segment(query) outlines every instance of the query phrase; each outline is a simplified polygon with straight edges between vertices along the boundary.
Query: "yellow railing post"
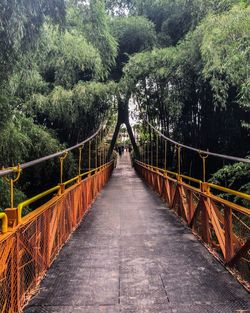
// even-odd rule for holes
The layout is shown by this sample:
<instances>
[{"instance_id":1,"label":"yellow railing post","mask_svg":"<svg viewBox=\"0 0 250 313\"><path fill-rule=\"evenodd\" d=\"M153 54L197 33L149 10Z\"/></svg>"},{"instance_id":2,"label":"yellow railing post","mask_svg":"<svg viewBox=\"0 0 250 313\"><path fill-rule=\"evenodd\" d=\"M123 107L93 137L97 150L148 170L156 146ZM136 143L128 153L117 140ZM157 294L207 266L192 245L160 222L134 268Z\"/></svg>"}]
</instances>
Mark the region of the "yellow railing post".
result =
<instances>
[{"instance_id":1,"label":"yellow railing post","mask_svg":"<svg viewBox=\"0 0 250 313\"><path fill-rule=\"evenodd\" d=\"M158 169L159 165L159 158L158 160L159 156L159 150L158 152L159 146L159 137L157 133L156 135L156 166Z\"/></svg>"},{"instance_id":2,"label":"yellow railing post","mask_svg":"<svg viewBox=\"0 0 250 313\"><path fill-rule=\"evenodd\" d=\"M10 187L10 208L13 209L14 207L14 184L19 180L21 173L21 168L19 163L18 163L17 167L12 167L13 171L17 173L17 177L15 179L11 178L10 179L6 178L5 179L8 183L9 181Z\"/></svg>"},{"instance_id":3,"label":"yellow railing post","mask_svg":"<svg viewBox=\"0 0 250 313\"><path fill-rule=\"evenodd\" d=\"M206 160L208 157L208 155L202 154L200 151L199 153L200 158L201 156L202 162L202 178L203 182L206 182Z\"/></svg>"},{"instance_id":4,"label":"yellow railing post","mask_svg":"<svg viewBox=\"0 0 250 313\"><path fill-rule=\"evenodd\" d=\"M5 179L9 184L10 186L10 208L6 208L5 211L5 213L7 216L9 226L13 227L20 223L22 217L18 216L18 211L15 207L14 209L14 184L19 180L21 173L21 167L19 163L17 167L10 168L17 174L17 175L15 179L11 178L9 180L6 176Z\"/></svg>"},{"instance_id":5,"label":"yellow railing post","mask_svg":"<svg viewBox=\"0 0 250 313\"><path fill-rule=\"evenodd\" d=\"M100 162L100 166L102 166L102 130L100 133L100 141L99 154L100 154L99 157Z\"/></svg>"},{"instance_id":6,"label":"yellow railing post","mask_svg":"<svg viewBox=\"0 0 250 313\"><path fill-rule=\"evenodd\" d=\"M150 163L150 144L149 140L147 144L148 148L148 157L147 162L149 166Z\"/></svg>"},{"instance_id":7,"label":"yellow railing post","mask_svg":"<svg viewBox=\"0 0 250 313\"><path fill-rule=\"evenodd\" d=\"M164 167L166 172L167 170L167 140L164 141L164 147L165 145L164 150L165 148L164 155Z\"/></svg>"},{"instance_id":8,"label":"yellow railing post","mask_svg":"<svg viewBox=\"0 0 250 313\"><path fill-rule=\"evenodd\" d=\"M155 164L158 169L159 166L159 159L158 161L159 155L159 137L157 133L156 136L156 150L155 155L156 161L155 159Z\"/></svg>"},{"instance_id":9,"label":"yellow railing post","mask_svg":"<svg viewBox=\"0 0 250 313\"><path fill-rule=\"evenodd\" d=\"M89 149L88 153L89 151L88 156L88 169L90 173L91 170L91 139L89 142L89 147L88 151ZM88 175L90 176L91 174Z\"/></svg>"},{"instance_id":10,"label":"yellow railing post","mask_svg":"<svg viewBox=\"0 0 250 313\"><path fill-rule=\"evenodd\" d=\"M151 164L151 168L153 165L153 142L151 139L151 163L150 161Z\"/></svg>"},{"instance_id":11,"label":"yellow railing post","mask_svg":"<svg viewBox=\"0 0 250 313\"><path fill-rule=\"evenodd\" d=\"M0 220L2 220L2 227L1 231L3 235L4 234L7 233L8 229L8 218L6 213L2 212L0 212Z\"/></svg>"},{"instance_id":12,"label":"yellow railing post","mask_svg":"<svg viewBox=\"0 0 250 313\"><path fill-rule=\"evenodd\" d=\"M142 145L142 153L143 163L145 163L145 141Z\"/></svg>"},{"instance_id":13,"label":"yellow railing post","mask_svg":"<svg viewBox=\"0 0 250 313\"><path fill-rule=\"evenodd\" d=\"M103 155L104 165L106 162L106 148L104 144Z\"/></svg>"},{"instance_id":14,"label":"yellow railing post","mask_svg":"<svg viewBox=\"0 0 250 313\"><path fill-rule=\"evenodd\" d=\"M78 166L78 170L79 182L81 178L81 170L82 158L83 150L84 146L83 146L79 148L79 155Z\"/></svg>"},{"instance_id":15,"label":"yellow railing post","mask_svg":"<svg viewBox=\"0 0 250 313\"><path fill-rule=\"evenodd\" d=\"M181 146L177 145L177 157L178 161L177 159L178 166L177 164L178 169L177 171L179 176L181 173Z\"/></svg>"},{"instance_id":16,"label":"yellow railing post","mask_svg":"<svg viewBox=\"0 0 250 313\"><path fill-rule=\"evenodd\" d=\"M99 167L98 166L98 139L96 135L95 145L96 145L95 149L96 147L95 151L96 149L95 154L95 168Z\"/></svg>"},{"instance_id":17,"label":"yellow railing post","mask_svg":"<svg viewBox=\"0 0 250 313\"><path fill-rule=\"evenodd\" d=\"M64 191L63 177L64 161L66 158L68 154L68 152L66 151L63 156L61 156L59 160L60 160L60 181L61 193L65 192Z\"/></svg>"},{"instance_id":18,"label":"yellow railing post","mask_svg":"<svg viewBox=\"0 0 250 313\"><path fill-rule=\"evenodd\" d=\"M104 165L105 161L105 148L103 144L102 153L102 165Z\"/></svg>"}]
</instances>

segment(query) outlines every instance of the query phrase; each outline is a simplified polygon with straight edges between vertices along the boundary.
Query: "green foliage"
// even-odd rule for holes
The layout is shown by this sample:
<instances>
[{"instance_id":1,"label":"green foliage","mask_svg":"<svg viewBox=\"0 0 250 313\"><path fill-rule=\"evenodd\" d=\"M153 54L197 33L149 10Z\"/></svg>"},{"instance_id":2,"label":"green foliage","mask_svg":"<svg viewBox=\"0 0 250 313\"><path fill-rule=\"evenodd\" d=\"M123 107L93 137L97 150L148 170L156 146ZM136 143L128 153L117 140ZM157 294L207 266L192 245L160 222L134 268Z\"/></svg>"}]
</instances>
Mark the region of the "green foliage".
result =
<instances>
[{"instance_id":1,"label":"green foliage","mask_svg":"<svg viewBox=\"0 0 250 313\"><path fill-rule=\"evenodd\" d=\"M203 58L205 64L203 72L205 77L211 80L211 84L215 94L216 101L225 105L228 97L228 91L231 85L236 86L239 93L239 100L244 106L249 106L250 96L249 64L250 56L250 7L246 7L243 5L234 6L230 11L218 16L212 15L207 18L201 26L204 34L201 47L202 58Z\"/></svg>"},{"instance_id":2,"label":"green foliage","mask_svg":"<svg viewBox=\"0 0 250 313\"><path fill-rule=\"evenodd\" d=\"M20 101L28 99L33 93L44 93L48 92L48 84L44 81L42 76L39 71L39 69L36 63L27 62L23 61L24 62L20 62L14 72L10 77L8 83L8 89L11 95L17 99L20 99Z\"/></svg>"},{"instance_id":3,"label":"green foliage","mask_svg":"<svg viewBox=\"0 0 250 313\"><path fill-rule=\"evenodd\" d=\"M207 12L217 12L208 16L193 30L188 32L184 39L180 40L176 46L154 49L150 51L136 54L130 58L124 69L123 85L132 92L140 112L146 114L151 123L156 125L166 134L180 141L195 147L232 155L245 156L249 151L249 130L244 129L242 124L249 125L249 114L246 107L242 102L243 96L242 90L247 78L249 37L248 14L249 7L242 5L235 6L227 12L223 12L231 7L233 2L228 3L220 7L212 6L212 2L205 5ZM193 167L190 156L183 154L182 171L199 178L201 168ZM216 172L221 165L217 160L208 163L208 173ZM247 190L247 182L240 179L236 189ZM224 99L219 99L223 91ZM161 31L155 25L159 35ZM233 41L231 35L236 39ZM235 60L239 60L240 64Z\"/></svg>"},{"instance_id":4,"label":"green foliage","mask_svg":"<svg viewBox=\"0 0 250 313\"><path fill-rule=\"evenodd\" d=\"M61 141L70 144L74 144L84 139L96 129L97 129L102 121L106 119L108 113L114 103L114 98L115 84L111 82L107 84L95 82L89 82L85 83L79 83L71 90L66 90L60 86L55 88L47 97L40 94L34 94L26 104L26 114L32 116L37 122L55 130Z\"/></svg>"},{"instance_id":5,"label":"green foliage","mask_svg":"<svg viewBox=\"0 0 250 313\"><path fill-rule=\"evenodd\" d=\"M177 72L178 68L178 51L174 48L166 48L164 49L155 49L151 52L145 52L138 54L131 58L129 62L125 67L124 71L125 75L125 80L129 89L132 89L138 103L140 110L146 112L152 122L155 122L159 125L162 121L162 126L169 135L170 129L175 130L178 121L181 116L182 108L184 104L181 101L178 76Z\"/></svg>"},{"instance_id":6,"label":"green foliage","mask_svg":"<svg viewBox=\"0 0 250 313\"><path fill-rule=\"evenodd\" d=\"M107 16L105 13L105 6L103 0L93 0L88 3L80 3L76 6L75 4L69 4L67 19L68 27L75 28L82 32L82 33L89 43L91 43L99 52L101 56L102 62L106 70L107 75L109 70L115 63L115 59L117 54L117 44L110 31L109 21Z\"/></svg>"},{"instance_id":7,"label":"green foliage","mask_svg":"<svg viewBox=\"0 0 250 313\"><path fill-rule=\"evenodd\" d=\"M12 165L46 155L81 141L94 132L113 110L119 101L117 95L125 103L131 94L141 112L146 114L151 122L158 125L166 134L193 146L218 152L244 156L250 151L246 143L249 139L249 83L250 38L249 1L227 0L115 0L67 1L66 18L64 0L14 1L0 1L0 120L1 148L0 165ZM58 177L52 170L58 173L58 160L54 160L24 173L17 189L29 196L33 192L40 191L58 182ZM244 176L245 167L241 164L221 169L214 177L219 183L249 191L249 177ZM65 163L68 175L74 175L76 162L71 154ZM215 162L207 166L210 173L217 171L219 165ZM190 167L184 155L183 170L188 171ZM0 201L7 205L7 190Z\"/></svg>"},{"instance_id":8,"label":"green foliage","mask_svg":"<svg viewBox=\"0 0 250 313\"><path fill-rule=\"evenodd\" d=\"M128 62L129 55L130 55L146 50L152 49L156 42L156 35L155 31L154 24L148 20L144 17L126 16L128 17L115 17L111 20L111 24L112 32L118 43L119 48L117 57L116 61L116 65L111 74L113 79L120 80L122 73L122 69L124 65Z\"/></svg>"},{"instance_id":9,"label":"green foliage","mask_svg":"<svg viewBox=\"0 0 250 313\"><path fill-rule=\"evenodd\" d=\"M150 49L155 45L156 41L156 35L155 31L154 24L148 20L144 17L126 16L128 17L116 17L111 20L112 31L114 36L119 44L119 49L120 53L134 54L134 53L143 51L144 50Z\"/></svg>"},{"instance_id":10,"label":"green foliage","mask_svg":"<svg viewBox=\"0 0 250 313\"><path fill-rule=\"evenodd\" d=\"M10 188L9 184L4 178L0 178L0 191L1 189L0 196L0 213L2 210L3 212L5 208L9 208L10 206ZM14 206L16 207L18 204L26 199L26 195L19 189L15 187L14 190Z\"/></svg>"},{"instance_id":11,"label":"green foliage","mask_svg":"<svg viewBox=\"0 0 250 313\"><path fill-rule=\"evenodd\" d=\"M15 166L19 163L24 163L63 150L64 146L59 143L52 132L51 132L43 126L34 124L33 119L25 117L22 113L15 112L14 116L6 123L4 128L1 132L1 136L0 149L1 153L0 158L0 166ZM59 180L59 161L56 159L28 169L22 172L20 182L17 184L15 192L17 204L24 199L25 195L32 196L48 188L57 184ZM9 198L8 187L2 179L1 183L4 191L1 190L1 197L0 204L1 208L9 206ZM67 158L65 170L67 174L65 178L72 177L75 173L75 167L74 160L71 154Z\"/></svg>"},{"instance_id":12,"label":"green foliage","mask_svg":"<svg viewBox=\"0 0 250 313\"><path fill-rule=\"evenodd\" d=\"M244 193L249 194L250 194L250 169L249 165L239 162L241 163L236 163L232 165L228 165L217 171L213 176L211 180L214 183L234 190L238 190ZM250 203L250 201L245 200L237 196L231 196L231 199L228 199L234 201L247 207L249 207ZM224 197L228 197L228 194L223 194L220 196Z\"/></svg>"},{"instance_id":13,"label":"green foliage","mask_svg":"<svg viewBox=\"0 0 250 313\"><path fill-rule=\"evenodd\" d=\"M1 166L14 166L18 163L22 163L31 160L31 158L38 158L43 156L60 150L62 147L59 143L44 127L37 125L33 123L32 119L26 117L18 112L15 112L13 116L6 123L1 133L0 152L1 150L0 161Z\"/></svg>"},{"instance_id":14,"label":"green foliage","mask_svg":"<svg viewBox=\"0 0 250 313\"><path fill-rule=\"evenodd\" d=\"M186 35L189 31L194 29L203 18L208 14L213 12L218 13L228 10L231 6L240 1L234 0L211 0L207 1L199 0L174 0L176 1L168 0L136 0L132 1L124 1L125 7L131 14L138 16L144 16L153 22L155 25L158 36L158 43L162 46L167 46L174 45ZM108 8L113 8L114 12L116 12L115 8L122 8L119 1L108 1Z\"/></svg>"},{"instance_id":15,"label":"green foliage","mask_svg":"<svg viewBox=\"0 0 250 313\"><path fill-rule=\"evenodd\" d=\"M104 70L99 52L90 44L87 41L81 33L77 29L67 30L61 32L58 27L55 27L51 25L45 25L43 36L41 44L45 51L43 58L41 61L41 70L45 79L49 82L69 88L73 87L79 80L85 80L98 79L102 78L104 74Z\"/></svg>"},{"instance_id":16,"label":"green foliage","mask_svg":"<svg viewBox=\"0 0 250 313\"><path fill-rule=\"evenodd\" d=\"M0 118L0 131L1 131L9 117L11 109L10 110L10 106L8 102L8 98L6 96L2 95L0 95L0 109L1 113Z\"/></svg>"},{"instance_id":17,"label":"green foliage","mask_svg":"<svg viewBox=\"0 0 250 313\"><path fill-rule=\"evenodd\" d=\"M50 16L55 22L62 22L64 19L65 9L63 0L51 0L53 1L42 0L34 1L28 0L22 1L1 1L0 4L0 82L4 79L6 79L13 69L14 66L19 58L19 54L30 48L38 37L42 25L44 20L44 16Z\"/></svg>"},{"instance_id":18,"label":"green foliage","mask_svg":"<svg viewBox=\"0 0 250 313\"><path fill-rule=\"evenodd\" d=\"M90 21L88 32L86 35L87 37L92 43L100 52L102 56L102 60L107 69L110 69L111 66L114 65L117 52L117 44L110 32L107 16L105 14L105 8L103 0L91 0L90 3L90 16L89 23Z\"/></svg>"}]
</instances>

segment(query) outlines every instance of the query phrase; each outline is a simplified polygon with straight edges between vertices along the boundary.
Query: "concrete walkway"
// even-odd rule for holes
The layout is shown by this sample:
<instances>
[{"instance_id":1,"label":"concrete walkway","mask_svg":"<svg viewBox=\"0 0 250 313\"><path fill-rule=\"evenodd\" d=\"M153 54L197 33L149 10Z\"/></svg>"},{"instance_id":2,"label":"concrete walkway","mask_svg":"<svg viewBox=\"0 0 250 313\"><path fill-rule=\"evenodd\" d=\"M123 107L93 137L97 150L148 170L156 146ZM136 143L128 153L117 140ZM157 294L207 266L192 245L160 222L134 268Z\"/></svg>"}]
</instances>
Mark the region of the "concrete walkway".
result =
<instances>
[{"instance_id":1,"label":"concrete walkway","mask_svg":"<svg viewBox=\"0 0 250 313\"><path fill-rule=\"evenodd\" d=\"M40 290L23 312L28 313L119 313L211 313L250 312L250 296L241 286L208 252L197 240L186 227L181 224L176 216L171 213L162 202L137 176L130 165L129 157L126 153L121 160L110 182L98 198L87 216L70 240L65 246L42 282Z\"/></svg>"}]
</instances>

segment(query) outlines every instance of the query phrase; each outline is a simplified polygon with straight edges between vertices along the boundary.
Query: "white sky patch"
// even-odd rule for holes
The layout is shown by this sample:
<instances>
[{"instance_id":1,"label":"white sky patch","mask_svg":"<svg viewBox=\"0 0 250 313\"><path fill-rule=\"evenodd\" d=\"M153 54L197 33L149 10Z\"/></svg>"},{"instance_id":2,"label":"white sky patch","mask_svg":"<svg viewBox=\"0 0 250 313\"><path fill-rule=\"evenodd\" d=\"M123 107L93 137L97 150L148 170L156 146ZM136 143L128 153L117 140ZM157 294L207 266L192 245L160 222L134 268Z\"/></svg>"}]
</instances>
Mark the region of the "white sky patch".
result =
<instances>
[{"instance_id":1,"label":"white sky patch","mask_svg":"<svg viewBox=\"0 0 250 313\"><path fill-rule=\"evenodd\" d=\"M129 101L129 118L131 126L132 126L138 123L139 119L138 120L138 115L139 113L137 107L138 107L136 103L134 98L132 96Z\"/></svg>"}]
</instances>

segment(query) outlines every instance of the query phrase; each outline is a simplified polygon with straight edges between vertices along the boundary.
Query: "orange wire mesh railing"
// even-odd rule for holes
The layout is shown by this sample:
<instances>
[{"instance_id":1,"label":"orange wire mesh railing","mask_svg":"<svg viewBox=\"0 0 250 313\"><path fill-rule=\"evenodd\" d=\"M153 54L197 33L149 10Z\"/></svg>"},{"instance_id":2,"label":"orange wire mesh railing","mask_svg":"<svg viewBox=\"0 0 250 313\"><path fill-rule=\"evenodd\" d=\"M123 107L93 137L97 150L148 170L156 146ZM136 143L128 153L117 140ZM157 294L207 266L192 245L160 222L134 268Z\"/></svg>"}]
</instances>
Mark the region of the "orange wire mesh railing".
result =
<instances>
[{"instance_id":1,"label":"orange wire mesh railing","mask_svg":"<svg viewBox=\"0 0 250 313\"><path fill-rule=\"evenodd\" d=\"M10 207L0 213L0 313L12 313L19 312L38 286L40 281L66 241L84 217L97 195L109 179L115 166L115 158L107 163L107 148L105 144L105 139L107 135L107 130L102 125L93 135L84 141L63 151L10 168L0 170L0 176L10 183ZM19 178L23 170L55 158L59 158L60 164L60 180L58 185L18 204L18 206L14 208L14 184ZM64 183L64 162L70 151L78 149L78 175ZM42 199L47 202L26 215L23 208L27 208ZM82 170L83 160L83 150L86 144L88 149L87 170ZM46 200L49 195L53 197L48 201ZM96 159L92 160L93 151ZM5 175L11 175L10 179ZM13 179L13 174L17 175Z\"/></svg>"},{"instance_id":2,"label":"orange wire mesh railing","mask_svg":"<svg viewBox=\"0 0 250 313\"><path fill-rule=\"evenodd\" d=\"M47 270L50 266L64 244L81 221L91 205L96 196L106 183L111 175L114 165L114 161L111 161L93 172L91 176L77 182L62 193L56 195L48 202L22 218L17 227L5 234L0 235L0 313L19 312L24 305L35 290Z\"/></svg>"},{"instance_id":3,"label":"orange wire mesh railing","mask_svg":"<svg viewBox=\"0 0 250 313\"><path fill-rule=\"evenodd\" d=\"M231 195L236 196L246 202L250 200L250 195L242 192L223 187L219 185L207 182L206 177L206 163L207 157L211 156L233 161L242 162L248 165L250 164L250 160L203 151L176 142L165 136L155 128L149 122L145 121L149 130L155 132L155 142L148 141L142 145L141 159L134 162L135 168L139 174L146 182L151 187L166 201L169 207L174 210L203 241L215 255L227 265L236 269L249 287L250 277L250 209L240 204L227 200ZM202 161L202 179L195 178L182 174L181 167L181 149L192 151L200 156ZM168 147L167 143L173 144L176 152L176 171L168 169L167 151ZM159 155L159 138L166 142L160 146L163 147L163 162ZM225 198L220 197L219 191L229 196Z\"/></svg>"}]
</instances>

